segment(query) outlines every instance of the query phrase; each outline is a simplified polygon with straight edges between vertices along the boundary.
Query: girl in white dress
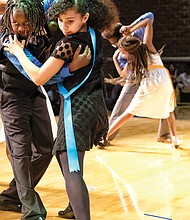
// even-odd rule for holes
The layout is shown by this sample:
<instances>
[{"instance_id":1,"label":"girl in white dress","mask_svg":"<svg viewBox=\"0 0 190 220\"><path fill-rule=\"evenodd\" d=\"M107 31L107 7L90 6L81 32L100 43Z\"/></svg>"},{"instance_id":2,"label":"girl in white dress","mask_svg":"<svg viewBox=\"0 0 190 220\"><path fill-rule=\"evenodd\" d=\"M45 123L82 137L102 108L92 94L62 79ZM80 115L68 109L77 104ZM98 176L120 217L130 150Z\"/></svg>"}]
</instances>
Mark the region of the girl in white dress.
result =
<instances>
[{"instance_id":1,"label":"girl in white dress","mask_svg":"<svg viewBox=\"0 0 190 220\"><path fill-rule=\"evenodd\" d=\"M173 87L170 76L168 70L164 66L161 59L159 54L156 50L152 42L153 36L153 27L152 23L150 19L146 19L131 27L133 28L128 29L125 27L124 33L128 35L137 29L141 27L145 27L145 33L142 43L138 38L125 36L119 40L118 46L119 50L125 55L128 60L128 65L126 65L123 71L124 75L124 80L126 80L127 74L129 71L133 72L132 78L134 83L139 81L141 81L140 86L131 102L129 106L125 111L110 127L107 135L107 139L110 136L125 123L131 119L134 115L142 117L156 118L158 119L162 118L166 118L170 128L172 137L172 142L175 147L179 147L180 143L179 139L177 137L175 123L175 117L173 112L176 104L175 99L175 95Z\"/></svg>"}]
</instances>

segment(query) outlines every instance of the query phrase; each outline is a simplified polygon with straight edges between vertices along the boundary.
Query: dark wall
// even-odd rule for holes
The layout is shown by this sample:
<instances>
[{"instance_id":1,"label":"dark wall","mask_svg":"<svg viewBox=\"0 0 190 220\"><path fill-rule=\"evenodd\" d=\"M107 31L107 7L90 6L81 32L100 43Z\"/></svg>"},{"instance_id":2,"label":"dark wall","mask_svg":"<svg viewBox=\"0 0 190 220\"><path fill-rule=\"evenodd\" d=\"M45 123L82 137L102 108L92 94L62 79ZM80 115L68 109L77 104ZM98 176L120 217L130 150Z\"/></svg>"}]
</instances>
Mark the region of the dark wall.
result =
<instances>
[{"instance_id":1,"label":"dark wall","mask_svg":"<svg viewBox=\"0 0 190 220\"><path fill-rule=\"evenodd\" d=\"M144 13L148 11L153 12L155 16L154 27L154 44L158 50L162 45L167 44L163 56L188 57L190 56L190 0L141 0L143 1L137 0L115 0L114 2L118 7L120 11L121 22L124 24L129 24L139 16Z\"/></svg>"},{"instance_id":2,"label":"dark wall","mask_svg":"<svg viewBox=\"0 0 190 220\"><path fill-rule=\"evenodd\" d=\"M190 63L190 0L113 0L118 7L120 12L121 23L128 25L141 15L149 11L153 12L155 16L154 25L154 44L157 49L160 49L163 45L167 45L164 50L163 57L163 62L165 57L173 57L182 58L182 60L178 62L174 62L178 68L179 72L183 72L185 63ZM114 49L106 42L108 41L103 41L105 57L111 57L113 53ZM105 75L110 74L112 75L117 74L113 66L113 63L109 61L105 65ZM173 61L169 60L164 62L166 67ZM183 61L184 57L187 58L185 62Z\"/></svg>"}]
</instances>

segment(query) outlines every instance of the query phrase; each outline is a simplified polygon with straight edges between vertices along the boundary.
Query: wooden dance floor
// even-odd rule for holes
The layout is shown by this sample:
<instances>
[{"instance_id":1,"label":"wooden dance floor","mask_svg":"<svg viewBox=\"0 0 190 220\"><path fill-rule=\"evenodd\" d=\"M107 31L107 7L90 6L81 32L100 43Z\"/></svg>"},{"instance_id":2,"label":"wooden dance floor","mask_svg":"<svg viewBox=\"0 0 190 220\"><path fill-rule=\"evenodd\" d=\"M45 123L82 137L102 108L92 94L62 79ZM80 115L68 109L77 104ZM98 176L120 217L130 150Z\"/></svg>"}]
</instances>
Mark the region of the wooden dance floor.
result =
<instances>
[{"instance_id":1,"label":"wooden dance floor","mask_svg":"<svg viewBox=\"0 0 190 220\"><path fill-rule=\"evenodd\" d=\"M92 220L160 220L164 219L171 220L190 220L190 119L177 119L177 131L182 143L180 148L176 150L172 149L169 144L160 143L156 142L158 124L158 120L142 118L133 118L128 124L123 127L115 140L105 149L99 149L94 147L91 151L86 153L85 162L85 173L84 177L90 194ZM48 212L47 220L58 220L57 212L67 206L68 202L64 184L64 180L58 166L56 159L54 158L43 178L36 188L41 197ZM10 165L5 152L5 143L1 143L0 148L0 191L7 188L9 182L13 177ZM0 220L20 220L21 214L10 212L0 211Z\"/></svg>"}]
</instances>

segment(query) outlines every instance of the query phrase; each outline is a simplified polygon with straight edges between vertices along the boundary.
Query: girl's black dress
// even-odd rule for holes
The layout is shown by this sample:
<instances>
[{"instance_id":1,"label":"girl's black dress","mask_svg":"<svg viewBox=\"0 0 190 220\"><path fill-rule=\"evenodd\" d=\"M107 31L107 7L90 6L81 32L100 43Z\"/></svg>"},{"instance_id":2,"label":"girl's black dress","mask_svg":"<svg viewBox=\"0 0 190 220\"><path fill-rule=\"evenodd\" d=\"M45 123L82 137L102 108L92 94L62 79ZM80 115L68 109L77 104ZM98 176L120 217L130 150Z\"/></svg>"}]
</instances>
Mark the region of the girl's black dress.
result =
<instances>
[{"instance_id":1,"label":"girl's black dress","mask_svg":"<svg viewBox=\"0 0 190 220\"><path fill-rule=\"evenodd\" d=\"M100 139L107 134L108 128L108 120L107 111L104 99L104 77L102 69L103 62L101 41L101 37L99 33L96 33L97 42L96 43L96 60L92 71L89 77L82 86L77 89L71 96L72 110L72 117L77 150L84 151L89 150L94 146L92 145L97 145ZM73 35L62 39L58 43L53 51L52 56L64 60L66 64L72 61L73 55L79 44L82 45L83 50L87 44L90 46L92 55L93 55L93 48L91 38L89 32L80 32ZM61 97L62 102L60 110L58 126L58 132L57 139L54 146L54 152L59 151L65 151L66 147L64 127L64 105L63 107L64 99L62 95ZM82 68L72 73L72 76L66 78L63 82L64 87L69 91L74 87L80 83L88 74L92 66L92 62L87 66Z\"/></svg>"}]
</instances>

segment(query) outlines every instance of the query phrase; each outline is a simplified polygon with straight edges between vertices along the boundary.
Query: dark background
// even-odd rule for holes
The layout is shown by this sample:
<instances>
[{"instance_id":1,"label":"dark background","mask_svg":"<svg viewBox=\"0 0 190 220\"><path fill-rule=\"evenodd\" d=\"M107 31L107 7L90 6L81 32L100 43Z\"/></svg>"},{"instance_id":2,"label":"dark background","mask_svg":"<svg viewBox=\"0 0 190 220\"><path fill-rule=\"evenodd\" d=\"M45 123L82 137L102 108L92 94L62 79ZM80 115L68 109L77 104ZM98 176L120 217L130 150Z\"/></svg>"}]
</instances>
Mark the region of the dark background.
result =
<instances>
[{"instance_id":1,"label":"dark background","mask_svg":"<svg viewBox=\"0 0 190 220\"><path fill-rule=\"evenodd\" d=\"M120 13L120 19L122 23L127 25L133 22L137 18L141 15L149 11L153 12L155 17L154 24L154 36L153 40L156 48L159 49L165 44L166 44L162 57L164 62L166 66L171 62L175 62L178 68L179 72L184 72L184 63L190 63L190 0L118 0L114 3L118 6ZM104 41L104 51L105 57L111 57L114 51L108 43ZM111 62L106 66L105 72L106 74L114 71Z\"/></svg>"},{"instance_id":2,"label":"dark background","mask_svg":"<svg viewBox=\"0 0 190 220\"><path fill-rule=\"evenodd\" d=\"M165 65L168 69L170 63L174 63L177 69L179 74L190 70L190 50L190 0L113 0L119 9L120 13L120 20L122 24L127 25L131 23L141 15L147 12L154 12L154 26L153 24L154 32L153 41L156 48L158 51L163 45L167 44L162 55L162 59ZM109 77L110 74L114 77L119 77L112 61L112 56L115 49L109 44L107 40L103 40L103 47L104 55L105 59L104 70L105 77ZM107 93L108 101L113 100L111 97L113 96L113 85L109 84L106 84ZM111 101L112 105L110 108L113 107L117 96L115 96L115 101Z\"/></svg>"}]
</instances>

